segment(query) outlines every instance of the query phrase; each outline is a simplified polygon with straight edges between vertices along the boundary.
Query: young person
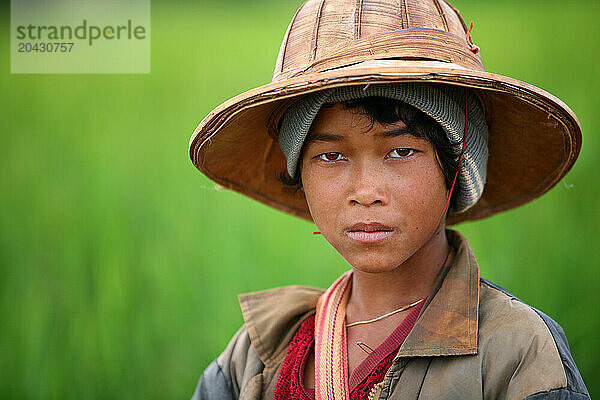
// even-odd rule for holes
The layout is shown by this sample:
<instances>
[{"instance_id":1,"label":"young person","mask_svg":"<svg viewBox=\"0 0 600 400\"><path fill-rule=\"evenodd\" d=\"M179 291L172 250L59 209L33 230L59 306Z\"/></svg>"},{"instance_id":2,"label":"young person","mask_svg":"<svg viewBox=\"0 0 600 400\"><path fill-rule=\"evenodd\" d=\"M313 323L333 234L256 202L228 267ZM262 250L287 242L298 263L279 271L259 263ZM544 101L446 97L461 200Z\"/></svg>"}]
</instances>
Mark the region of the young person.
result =
<instances>
[{"instance_id":1,"label":"young person","mask_svg":"<svg viewBox=\"0 0 600 400\"><path fill-rule=\"evenodd\" d=\"M353 267L325 290L293 286L239 296L245 323L224 351L205 371L198 384L193 399L459 399L590 398L572 357L564 334L558 323L479 276L477 261L466 239L445 225L483 217L523 204L546 192L569 170L578 155L581 139L579 123L568 107L551 95L526 83L486 72L459 12L443 1L309 0L297 11L284 38L272 83L237 96L214 110L200 123L189 145L193 164L218 183L277 208L313 221L324 237Z\"/></svg>"}]
</instances>

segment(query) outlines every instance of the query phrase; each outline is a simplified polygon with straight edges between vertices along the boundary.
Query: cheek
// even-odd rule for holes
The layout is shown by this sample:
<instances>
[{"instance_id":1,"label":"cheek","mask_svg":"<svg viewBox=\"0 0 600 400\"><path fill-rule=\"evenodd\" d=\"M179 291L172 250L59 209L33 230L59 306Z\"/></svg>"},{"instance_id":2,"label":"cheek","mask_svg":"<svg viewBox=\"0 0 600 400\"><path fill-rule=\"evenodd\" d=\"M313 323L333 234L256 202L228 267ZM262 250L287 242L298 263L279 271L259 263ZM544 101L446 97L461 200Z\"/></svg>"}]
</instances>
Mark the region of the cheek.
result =
<instances>
[{"instance_id":1,"label":"cheek","mask_svg":"<svg viewBox=\"0 0 600 400\"><path fill-rule=\"evenodd\" d=\"M328 230L329 225L333 223L335 213L330 211L340 207L343 203L343 190L340 179L335 179L316 173L310 168L302 168L302 179L305 197L313 220L322 231Z\"/></svg>"},{"instance_id":2,"label":"cheek","mask_svg":"<svg viewBox=\"0 0 600 400\"><path fill-rule=\"evenodd\" d=\"M444 176L437 166L422 166L409 173L397 176L391 179L393 183L390 191L394 193L392 201L399 206L401 213L412 218L416 218L422 220L426 220L439 218L443 210L447 194Z\"/></svg>"}]
</instances>

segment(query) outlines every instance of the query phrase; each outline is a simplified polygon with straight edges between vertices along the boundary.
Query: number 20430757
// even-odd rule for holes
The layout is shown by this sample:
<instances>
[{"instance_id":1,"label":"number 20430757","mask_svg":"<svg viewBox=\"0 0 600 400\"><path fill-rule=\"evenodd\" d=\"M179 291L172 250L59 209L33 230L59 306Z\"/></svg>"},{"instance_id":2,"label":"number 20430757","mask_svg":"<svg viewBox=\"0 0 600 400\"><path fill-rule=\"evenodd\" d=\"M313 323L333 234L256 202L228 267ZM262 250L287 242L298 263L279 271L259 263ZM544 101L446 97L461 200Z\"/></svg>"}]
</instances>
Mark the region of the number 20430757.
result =
<instances>
[{"instance_id":1,"label":"number 20430757","mask_svg":"<svg viewBox=\"0 0 600 400\"><path fill-rule=\"evenodd\" d=\"M63 53L68 52L70 53L73 47L74 43L51 42L29 43L18 43L18 52L28 52L26 53L35 52L57 53L59 52Z\"/></svg>"}]
</instances>

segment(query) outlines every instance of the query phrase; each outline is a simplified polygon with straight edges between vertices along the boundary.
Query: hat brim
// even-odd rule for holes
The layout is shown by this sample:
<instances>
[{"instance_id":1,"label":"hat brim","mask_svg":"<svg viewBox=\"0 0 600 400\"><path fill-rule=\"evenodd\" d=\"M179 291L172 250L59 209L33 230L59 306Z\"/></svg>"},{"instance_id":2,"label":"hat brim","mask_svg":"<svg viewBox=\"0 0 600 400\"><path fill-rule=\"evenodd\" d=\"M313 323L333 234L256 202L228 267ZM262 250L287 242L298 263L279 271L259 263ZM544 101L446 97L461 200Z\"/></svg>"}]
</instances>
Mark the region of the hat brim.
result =
<instances>
[{"instance_id":1,"label":"hat brim","mask_svg":"<svg viewBox=\"0 0 600 400\"><path fill-rule=\"evenodd\" d=\"M283 185L277 178L286 170L285 157L278 146L276 125L282 113L299 96L319 90L348 85L381 84L395 82L432 82L469 87L478 95L484 107L489 129L489 153L486 184L481 199L465 212L448 215L448 225L483 218L524 204L540 196L554 186L570 169L578 156L581 146L581 129L578 119L566 104L546 91L521 81L492 73L469 70L453 64L428 61L376 60L316 73L299 76L267 84L241 94L219 105L203 119L190 139L190 156L195 166L208 177L225 188L233 190L287 213L312 221L303 192Z\"/></svg>"}]
</instances>

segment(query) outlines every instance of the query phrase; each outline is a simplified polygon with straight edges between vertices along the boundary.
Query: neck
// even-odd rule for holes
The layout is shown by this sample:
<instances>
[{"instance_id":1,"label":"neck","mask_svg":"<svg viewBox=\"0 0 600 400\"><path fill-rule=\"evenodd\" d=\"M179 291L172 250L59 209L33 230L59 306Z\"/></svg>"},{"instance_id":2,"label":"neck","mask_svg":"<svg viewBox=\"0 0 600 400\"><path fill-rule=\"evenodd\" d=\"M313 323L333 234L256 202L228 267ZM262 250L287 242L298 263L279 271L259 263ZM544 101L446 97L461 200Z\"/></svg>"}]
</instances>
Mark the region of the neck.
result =
<instances>
[{"instance_id":1,"label":"neck","mask_svg":"<svg viewBox=\"0 0 600 400\"><path fill-rule=\"evenodd\" d=\"M404 306L417 300L428 296L445 261L449 252L449 247L444 229L442 227L419 251L393 270L379 273L370 273L354 270L352 284L352 288L347 308L347 315L352 314L354 319L362 319L373 318Z\"/></svg>"}]
</instances>

